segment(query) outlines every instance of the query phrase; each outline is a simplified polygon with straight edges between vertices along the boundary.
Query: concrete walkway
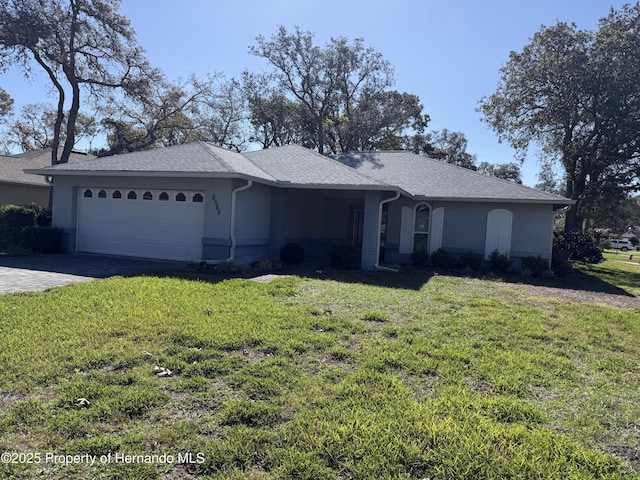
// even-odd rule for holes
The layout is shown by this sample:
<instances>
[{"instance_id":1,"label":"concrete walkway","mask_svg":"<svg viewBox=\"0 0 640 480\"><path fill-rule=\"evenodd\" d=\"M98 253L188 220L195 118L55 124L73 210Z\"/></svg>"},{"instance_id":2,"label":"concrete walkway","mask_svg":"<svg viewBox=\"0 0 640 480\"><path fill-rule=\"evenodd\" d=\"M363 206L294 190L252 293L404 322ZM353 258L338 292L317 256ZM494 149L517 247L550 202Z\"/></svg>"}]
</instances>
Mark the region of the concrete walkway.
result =
<instances>
[{"instance_id":1,"label":"concrete walkway","mask_svg":"<svg viewBox=\"0 0 640 480\"><path fill-rule=\"evenodd\" d=\"M106 278L114 276L129 276L152 272L184 270L186 264L178 262L159 261L84 254L62 254L58 255L41 255L17 257L0 258L0 294L29 291L40 291L59 286L101 278Z\"/></svg>"}]
</instances>

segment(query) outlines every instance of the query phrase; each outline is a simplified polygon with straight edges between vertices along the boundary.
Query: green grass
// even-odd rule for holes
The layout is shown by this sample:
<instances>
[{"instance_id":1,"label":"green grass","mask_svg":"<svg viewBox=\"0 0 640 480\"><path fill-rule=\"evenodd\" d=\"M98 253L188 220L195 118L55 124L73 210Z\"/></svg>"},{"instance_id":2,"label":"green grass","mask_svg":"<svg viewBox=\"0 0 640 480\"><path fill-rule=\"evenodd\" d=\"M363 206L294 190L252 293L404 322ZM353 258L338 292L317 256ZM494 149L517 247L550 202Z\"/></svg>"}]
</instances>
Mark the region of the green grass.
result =
<instances>
[{"instance_id":1,"label":"green grass","mask_svg":"<svg viewBox=\"0 0 640 480\"><path fill-rule=\"evenodd\" d=\"M73 285L44 292L0 296L0 452L105 456L106 464L0 463L0 478L96 478L153 479L182 477L228 479L315 479L640 478L640 311L514 295L513 286L500 280L414 273L399 274L344 273L332 280L292 277L266 284L237 280L140 277L112 279ZM640 291L640 268L610 258L602 265L581 268L575 275L583 285L629 292ZM117 454L140 458L140 462L114 462ZM173 375L160 377L156 367L170 369ZM563 279L541 279L558 284Z\"/></svg>"}]
</instances>

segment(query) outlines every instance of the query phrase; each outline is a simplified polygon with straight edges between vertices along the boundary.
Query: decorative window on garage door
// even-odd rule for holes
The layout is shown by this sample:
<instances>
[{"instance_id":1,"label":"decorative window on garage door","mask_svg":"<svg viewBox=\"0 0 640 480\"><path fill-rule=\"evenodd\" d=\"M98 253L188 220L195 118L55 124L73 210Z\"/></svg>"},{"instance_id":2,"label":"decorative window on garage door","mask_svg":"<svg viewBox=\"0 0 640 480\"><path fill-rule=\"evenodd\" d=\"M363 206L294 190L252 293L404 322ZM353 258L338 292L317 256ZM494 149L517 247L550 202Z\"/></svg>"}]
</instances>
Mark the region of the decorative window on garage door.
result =
<instances>
[{"instance_id":1,"label":"decorative window on garage door","mask_svg":"<svg viewBox=\"0 0 640 480\"><path fill-rule=\"evenodd\" d=\"M82 197L86 199L103 200L120 200L124 198L131 201L158 202L176 202L188 204L200 204L204 203L204 197L203 192L182 190L159 190L137 189L126 189L123 195L123 190L119 189L91 188L84 187L79 189Z\"/></svg>"}]
</instances>

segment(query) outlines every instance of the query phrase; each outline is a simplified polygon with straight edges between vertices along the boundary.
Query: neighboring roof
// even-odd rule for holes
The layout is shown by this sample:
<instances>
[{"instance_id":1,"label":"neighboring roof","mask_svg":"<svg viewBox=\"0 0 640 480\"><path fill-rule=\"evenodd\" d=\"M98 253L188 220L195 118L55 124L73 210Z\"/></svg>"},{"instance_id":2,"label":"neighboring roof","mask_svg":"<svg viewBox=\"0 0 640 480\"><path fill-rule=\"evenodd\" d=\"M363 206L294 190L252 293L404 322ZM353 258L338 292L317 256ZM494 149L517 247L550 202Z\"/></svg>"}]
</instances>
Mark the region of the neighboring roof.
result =
<instances>
[{"instance_id":1,"label":"neighboring roof","mask_svg":"<svg viewBox=\"0 0 640 480\"><path fill-rule=\"evenodd\" d=\"M244 178L285 187L328 188L394 190L415 198L429 200L502 201L532 203L545 203L560 206L574 203L564 197L544 192L408 152L370 152L344 153L331 158L297 145L291 145L251 152L237 153L203 142L188 144L111 156L80 162L28 170L41 175L87 175L112 176L133 175Z\"/></svg>"},{"instance_id":2,"label":"neighboring roof","mask_svg":"<svg viewBox=\"0 0 640 480\"><path fill-rule=\"evenodd\" d=\"M574 202L564 197L552 194L493 177L427 157L404 151L395 151L391 152L361 152L345 153L333 156L336 160L371 178L393 184L417 198L444 200L491 201L510 201L566 205Z\"/></svg>"},{"instance_id":3,"label":"neighboring roof","mask_svg":"<svg viewBox=\"0 0 640 480\"><path fill-rule=\"evenodd\" d=\"M38 169L51 164L51 149L47 148L10 156L0 155L0 183L6 183L41 186L48 186L44 177L27 173L22 170L29 169ZM72 163L95 158L94 156L83 152L73 151L68 162Z\"/></svg>"}]
</instances>

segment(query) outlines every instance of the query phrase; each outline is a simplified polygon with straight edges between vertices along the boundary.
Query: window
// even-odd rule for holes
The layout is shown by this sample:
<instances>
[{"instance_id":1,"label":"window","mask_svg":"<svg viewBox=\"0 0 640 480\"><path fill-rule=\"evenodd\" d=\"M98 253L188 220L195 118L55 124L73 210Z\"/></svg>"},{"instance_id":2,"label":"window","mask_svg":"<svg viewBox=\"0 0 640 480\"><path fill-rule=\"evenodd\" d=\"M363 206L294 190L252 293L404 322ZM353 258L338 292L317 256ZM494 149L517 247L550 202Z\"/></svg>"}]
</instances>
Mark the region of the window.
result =
<instances>
[{"instance_id":1,"label":"window","mask_svg":"<svg viewBox=\"0 0 640 480\"><path fill-rule=\"evenodd\" d=\"M193 202L198 203L202 203L203 201L203 196L199 193L197 193L193 195L192 200Z\"/></svg>"},{"instance_id":2,"label":"window","mask_svg":"<svg viewBox=\"0 0 640 480\"><path fill-rule=\"evenodd\" d=\"M169 196L167 192L162 192L159 196L159 200L162 201L167 201L169 200Z\"/></svg>"},{"instance_id":3,"label":"window","mask_svg":"<svg viewBox=\"0 0 640 480\"><path fill-rule=\"evenodd\" d=\"M100 190L98 193L98 198L107 198L107 194L105 190Z\"/></svg>"},{"instance_id":4,"label":"window","mask_svg":"<svg viewBox=\"0 0 640 480\"><path fill-rule=\"evenodd\" d=\"M127 196L127 199L132 200L133 200L137 199L137 195L135 191L130 191Z\"/></svg>"},{"instance_id":5,"label":"window","mask_svg":"<svg viewBox=\"0 0 640 480\"><path fill-rule=\"evenodd\" d=\"M399 253L404 254L410 254L423 248L429 250L431 218L431 208L429 204L421 203L412 208L409 206L402 206L401 213L401 225L400 236Z\"/></svg>"},{"instance_id":6,"label":"window","mask_svg":"<svg viewBox=\"0 0 640 480\"><path fill-rule=\"evenodd\" d=\"M428 250L428 241L430 217L431 210L428 204L418 204L415 209L414 218L413 252L418 251L423 249Z\"/></svg>"},{"instance_id":7,"label":"window","mask_svg":"<svg viewBox=\"0 0 640 480\"><path fill-rule=\"evenodd\" d=\"M85 198L92 198L93 196L93 192L89 189L88 189L84 191L83 196Z\"/></svg>"},{"instance_id":8,"label":"window","mask_svg":"<svg viewBox=\"0 0 640 480\"><path fill-rule=\"evenodd\" d=\"M176 196L176 201L179 202L184 202L186 201L186 197L184 193L178 193Z\"/></svg>"},{"instance_id":9,"label":"window","mask_svg":"<svg viewBox=\"0 0 640 480\"><path fill-rule=\"evenodd\" d=\"M363 242L364 215L364 209L357 209L353 211L353 221L352 244L357 248L362 248Z\"/></svg>"},{"instance_id":10,"label":"window","mask_svg":"<svg viewBox=\"0 0 640 480\"><path fill-rule=\"evenodd\" d=\"M143 200L152 200L153 198L153 194L151 192L147 191L143 194Z\"/></svg>"},{"instance_id":11,"label":"window","mask_svg":"<svg viewBox=\"0 0 640 480\"><path fill-rule=\"evenodd\" d=\"M120 191L119 190L115 190L112 195L112 198L115 199L121 199L122 197L122 195Z\"/></svg>"}]
</instances>

